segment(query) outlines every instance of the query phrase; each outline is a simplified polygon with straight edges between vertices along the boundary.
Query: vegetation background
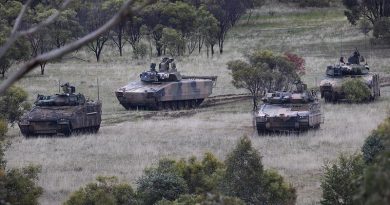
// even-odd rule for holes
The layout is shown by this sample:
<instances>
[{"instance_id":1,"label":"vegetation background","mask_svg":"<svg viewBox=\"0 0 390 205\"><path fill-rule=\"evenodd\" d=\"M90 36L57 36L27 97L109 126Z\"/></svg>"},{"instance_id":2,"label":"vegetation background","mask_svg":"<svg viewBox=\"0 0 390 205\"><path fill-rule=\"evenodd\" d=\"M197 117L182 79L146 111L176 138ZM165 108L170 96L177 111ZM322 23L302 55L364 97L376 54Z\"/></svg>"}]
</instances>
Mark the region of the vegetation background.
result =
<instances>
[{"instance_id":1,"label":"vegetation background","mask_svg":"<svg viewBox=\"0 0 390 205\"><path fill-rule=\"evenodd\" d=\"M312 131L298 135L274 135L259 137L254 133L251 116L252 102L248 101L190 111L164 112L127 112L120 106L115 97L114 91L128 82L138 80L139 73L148 68L149 62L158 62L159 58L148 56L135 59L131 47L127 44L123 49L123 55L119 56L116 46L108 43L106 48L97 64L95 55L86 48L64 57L61 61L45 64L45 75L41 76L41 69L30 73L17 84L28 91L30 103L34 101L36 95L54 93L58 91L58 81L65 82L69 81L77 86L77 90L93 99L97 98L97 89L96 78L100 83L100 97L103 102L103 126L97 135L81 135L68 138L46 138L26 139L21 136L16 126L8 131L13 137L10 147L6 151L7 166L17 168L32 164L42 165L38 184L43 187L43 195L40 199L41 204L58 204L65 201L71 192L92 181L98 176L118 176L119 180L132 182L133 186L145 168L163 158L169 157L174 159L187 158L193 155L200 157L207 151L214 153L222 160L242 135L251 136L253 145L263 157L264 167L278 170L297 190L297 204L315 204L320 202L321 196L320 179L323 173L323 163L337 159L340 153L350 154L360 149L365 139L374 128L388 116L389 104L389 89L384 89L379 100L369 104L327 104L322 107L326 119L320 130ZM339 4L329 8L302 8L271 1L259 9L254 9L249 20L247 16L243 16L227 35L223 54L216 53L213 57L207 57L206 53L188 55L176 57L178 68L183 74L194 75L218 75L218 83L212 94L216 95L246 92L236 89L231 83L231 77L227 68L227 62L234 59L245 59L245 55L256 49L266 49L282 53L288 51L304 57L306 61L306 74L301 78L312 87L317 86L323 75L327 65L337 63L339 55L348 56L357 47L366 58L373 71L385 75L389 75L390 51L386 44L373 44L365 34L357 27L351 26L344 14L344 8ZM10 68L10 72L16 69L16 65Z\"/></svg>"}]
</instances>

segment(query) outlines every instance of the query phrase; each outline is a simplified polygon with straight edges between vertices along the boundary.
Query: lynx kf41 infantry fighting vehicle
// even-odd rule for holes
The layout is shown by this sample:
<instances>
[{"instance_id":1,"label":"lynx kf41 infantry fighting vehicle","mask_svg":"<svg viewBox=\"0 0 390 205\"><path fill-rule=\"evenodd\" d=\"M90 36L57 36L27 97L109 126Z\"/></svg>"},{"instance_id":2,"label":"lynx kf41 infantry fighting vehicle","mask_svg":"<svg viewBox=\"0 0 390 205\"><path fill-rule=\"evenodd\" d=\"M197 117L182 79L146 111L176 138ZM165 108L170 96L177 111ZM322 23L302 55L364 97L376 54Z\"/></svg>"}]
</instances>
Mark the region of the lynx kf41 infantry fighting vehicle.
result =
<instances>
[{"instance_id":1,"label":"lynx kf41 infantry fighting vehicle","mask_svg":"<svg viewBox=\"0 0 390 205\"><path fill-rule=\"evenodd\" d=\"M263 103L260 107L255 115L256 126L259 134L262 134L268 131L304 131L310 128L318 128L322 121L320 106L320 104L316 98L315 93L307 91L307 84L297 83L296 86L296 90L292 92L277 92L267 93L263 99Z\"/></svg>"},{"instance_id":2,"label":"lynx kf41 infantry fighting vehicle","mask_svg":"<svg viewBox=\"0 0 390 205\"><path fill-rule=\"evenodd\" d=\"M212 94L212 90L218 76L182 76L177 70L173 59L163 58L162 62L159 65L159 71L156 70L156 64L151 64L151 70L140 73L140 81L132 82L127 85L122 87L115 91L116 96L122 106L126 109L168 110L189 109L198 107L203 101L206 98Z\"/></svg>"},{"instance_id":3,"label":"lynx kf41 infantry fighting vehicle","mask_svg":"<svg viewBox=\"0 0 390 205\"><path fill-rule=\"evenodd\" d=\"M361 66L360 62L364 62L364 58L360 56L359 52L356 50L352 56L348 58L348 63L345 63L343 57L340 58L340 62L338 65L328 66L326 72L326 77L320 82L320 86L321 98L325 98L325 102L336 102L345 99L345 94L342 89L343 83L349 80L354 79L358 79L366 84L370 90L370 99L373 100L380 96L380 82L378 74L374 74L369 72L370 69L367 64Z\"/></svg>"},{"instance_id":4,"label":"lynx kf41 infantry fighting vehicle","mask_svg":"<svg viewBox=\"0 0 390 205\"><path fill-rule=\"evenodd\" d=\"M18 124L22 134L27 137L38 135L54 135L60 133L69 136L73 132L96 132L99 130L101 121L101 109L102 105L100 101L90 101L85 99L84 95L80 94L75 94L75 87L67 83L62 86L64 93L48 96L38 95L35 105L30 111L23 116Z\"/></svg>"}]
</instances>

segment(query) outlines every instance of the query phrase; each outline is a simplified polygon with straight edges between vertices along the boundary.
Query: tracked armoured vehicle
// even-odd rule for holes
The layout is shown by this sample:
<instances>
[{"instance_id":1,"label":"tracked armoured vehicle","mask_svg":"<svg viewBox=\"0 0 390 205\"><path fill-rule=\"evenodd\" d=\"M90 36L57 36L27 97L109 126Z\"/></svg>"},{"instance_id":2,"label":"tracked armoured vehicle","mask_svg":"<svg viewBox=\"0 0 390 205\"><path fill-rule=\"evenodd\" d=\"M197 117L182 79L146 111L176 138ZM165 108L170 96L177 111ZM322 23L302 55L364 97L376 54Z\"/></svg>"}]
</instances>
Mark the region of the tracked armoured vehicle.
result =
<instances>
[{"instance_id":1,"label":"tracked armoured vehicle","mask_svg":"<svg viewBox=\"0 0 390 205\"><path fill-rule=\"evenodd\" d=\"M258 134L262 134L271 131L304 131L310 128L318 128L322 121L322 116L320 106L315 93L307 91L307 85L299 83L296 86L296 90L292 92L277 92L267 93L263 99L263 103L255 114L255 121Z\"/></svg>"},{"instance_id":2,"label":"tracked armoured vehicle","mask_svg":"<svg viewBox=\"0 0 390 205\"><path fill-rule=\"evenodd\" d=\"M22 117L18 124L22 134L27 137L39 135L50 135L61 134L68 136L75 132L90 132L94 133L99 130L101 121L101 111L102 105L100 101L95 102L95 101L86 100L85 96L81 94L75 94L75 87L67 83L61 86L64 92L62 93L49 96L39 95L38 96L35 102L35 106L27 113Z\"/></svg>"},{"instance_id":3,"label":"tracked armoured vehicle","mask_svg":"<svg viewBox=\"0 0 390 205\"><path fill-rule=\"evenodd\" d=\"M345 94L342 89L343 83L349 80L354 79L358 79L366 84L370 90L370 100L374 100L380 96L380 82L379 75L371 73L368 64L363 65L359 63L364 62L364 58L360 55L357 49L352 56L348 58L348 63L345 63L343 57L340 58L340 63L337 65L332 65L327 67L326 73L326 77L320 82L320 86L321 98L325 98L325 102L336 102L345 99Z\"/></svg>"},{"instance_id":4,"label":"tracked armoured vehicle","mask_svg":"<svg viewBox=\"0 0 390 205\"><path fill-rule=\"evenodd\" d=\"M145 71L140 74L140 81L132 82L127 85L122 87L115 91L116 96L121 105L126 109L167 110L189 109L198 107L204 100L206 98L212 94L212 90L215 84L217 77L215 76L183 76L177 71L176 66L172 59L164 58L163 59L159 66L158 72L156 69L156 64L152 63L150 71Z\"/></svg>"}]
</instances>

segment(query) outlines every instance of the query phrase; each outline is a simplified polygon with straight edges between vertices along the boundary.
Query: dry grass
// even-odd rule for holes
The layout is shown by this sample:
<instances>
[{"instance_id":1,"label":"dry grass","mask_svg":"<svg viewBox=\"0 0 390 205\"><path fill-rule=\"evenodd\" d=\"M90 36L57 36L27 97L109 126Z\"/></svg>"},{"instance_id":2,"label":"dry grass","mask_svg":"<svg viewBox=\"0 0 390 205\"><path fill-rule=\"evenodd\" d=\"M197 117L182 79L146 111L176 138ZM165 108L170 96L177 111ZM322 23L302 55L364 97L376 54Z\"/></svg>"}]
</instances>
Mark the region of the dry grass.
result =
<instances>
[{"instance_id":1,"label":"dry grass","mask_svg":"<svg viewBox=\"0 0 390 205\"><path fill-rule=\"evenodd\" d=\"M126 51L124 57L113 57L116 51L112 48L108 48L101 63L94 63L93 56L81 50L75 56L91 61L68 60L47 65L46 75L42 77L36 70L18 83L30 93L30 100L34 99L37 93L51 93L57 91L57 80L68 81L78 86L78 90L95 99L96 95L96 78L99 77L104 114L103 119L103 126L97 135L83 135L66 138L47 138L25 139L20 137L16 128L11 130L11 134L15 137L6 153L9 167L21 167L30 163L42 165L39 183L45 191L41 200L42 204L59 204L66 199L70 192L91 181L98 175L114 175L135 185L144 168L151 165L164 157L177 158L188 157L192 155L200 156L207 151L214 152L221 160L231 150L238 138L244 135L252 136L253 143L263 156L263 162L267 168L277 169L298 188L298 204L318 204L321 194L319 181L324 163L335 158L342 152L350 153L357 152L370 131L376 127L386 116L386 112L389 108L390 89L386 89L381 100L371 104L351 105L324 105L325 121L320 130L297 135L276 135L260 137L254 135L250 112L250 102L244 102L186 112L182 117L164 117L164 114L151 118L147 112L127 112L118 104L113 91L129 81L138 79L138 75L142 70L147 69L150 62L159 59L133 60L129 57L131 51ZM364 36L348 24L341 11L280 8L273 8L276 13L275 17L269 18L267 7L255 12L256 19L248 26L243 22L228 36L225 53L208 59L202 54L177 59L177 65L183 74L210 75L218 75L218 84L214 91L214 95L244 92L231 86L231 78L226 69L226 64L229 60L243 58L243 54L257 48L273 50L277 52L292 51L305 57L307 64L307 75L302 78L311 86L315 86L321 79L326 65L336 62L339 56L342 42L345 56L357 45L361 48L365 46ZM374 49L370 62L374 71L388 72L390 51L386 49Z\"/></svg>"}]
</instances>

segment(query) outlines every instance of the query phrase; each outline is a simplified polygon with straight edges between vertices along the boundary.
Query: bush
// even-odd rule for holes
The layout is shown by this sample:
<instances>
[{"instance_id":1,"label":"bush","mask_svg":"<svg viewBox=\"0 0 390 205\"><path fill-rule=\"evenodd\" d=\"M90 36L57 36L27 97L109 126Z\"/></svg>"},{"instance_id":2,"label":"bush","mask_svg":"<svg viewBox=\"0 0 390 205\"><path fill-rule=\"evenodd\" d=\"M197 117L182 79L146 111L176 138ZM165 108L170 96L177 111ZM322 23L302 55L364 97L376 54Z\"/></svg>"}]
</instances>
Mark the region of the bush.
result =
<instances>
[{"instance_id":1,"label":"bush","mask_svg":"<svg viewBox=\"0 0 390 205\"><path fill-rule=\"evenodd\" d=\"M26 102L28 95L22 88L17 87L13 86L6 91L4 95L0 96L0 118L7 119L9 123L13 123L20 119L20 118L25 111L30 108L29 104Z\"/></svg>"},{"instance_id":2,"label":"bush","mask_svg":"<svg viewBox=\"0 0 390 205\"><path fill-rule=\"evenodd\" d=\"M377 129L373 131L371 135L366 139L364 144L362 148L363 157L366 163L372 163L377 155L381 152L386 149L389 150L390 148L390 118L388 118L380 125L379 125Z\"/></svg>"},{"instance_id":3,"label":"bush","mask_svg":"<svg viewBox=\"0 0 390 205\"><path fill-rule=\"evenodd\" d=\"M241 138L236 147L228 156L225 163L226 165L226 172L223 179L222 189L225 194L229 196L233 196L239 198L248 204L295 204L295 199L296 197L295 190L288 185L284 183L283 178L275 172L269 171L264 171L260 154L252 146L250 139L246 137Z\"/></svg>"},{"instance_id":4,"label":"bush","mask_svg":"<svg viewBox=\"0 0 390 205\"><path fill-rule=\"evenodd\" d=\"M293 3L298 4L298 6L303 7L328 7L332 5L330 4L336 0L279 0L279 1L284 3L288 3L292 2Z\"/></svg>"},{"instance_id":5,"label":"bush","mask_svg":"<svg viewBox=\"0 0 390 205\"><path fill-rule=\"evenodd\" d=\"M187 163L185 160L180 160L176 165L178 171L188 185L189 193L194 194L198 194L211 192L215 190L219 184L221 179L224 166L223 162L220 162L215 156L210 153L206 153L202 161L198 161L195 157L190 158Z\"/></svg>"},{"instance_id":6,"label":"bush","mask_svg":"<svg viewBox=\"0 0 390 205\"><path fill-rule=\"evenodd\" d=\"M3 138L6 134L8 130L8 122L5 120L0 118L0 140L3 139Z\"/></svg>"},{"instance_id":7,"label":"bush","mask_svg":"<svg viewBox=\"0 0 390 205\"><path fill-rule=\"evenodd\" d=\"M359 193L355 195L355 199L354 204L376 205L379 204L390 204L390 151L388 150L379 155L376 162L372 164L365 169L363 177L363 181L360 186Z\"/></svg>"},{"instance_id":8,"label":"bush","mask_svg":"<svg viewBox=\"0 0 390 205\"><path fill-rule=\"evenodd\" d=\"M388 17L383 17L381 18L375 22L373 30L373 34L375 38L378 38L383 39L387 41L390 41L390 18Z\"/></svg>"},{"instance_id":9,"label":"bush","mask_svg":"<svg viewBox=\"0 0 390 205\"><path fill-rule=\"evenodd\" d=\"M162 199L173 200L179 198L179 196L188 192L188 188L185 180L181 177L177 171L174 166L174 161L164 160L166 161L160 161L159 165L157 168L146 170L145 174L142 178L138 180L138 193L142 200L144 204L148 205L152 205Z\"/></svg>"},{"instance_id":10,"label":"bush","mask_svg":"<svg viewBox=\"0 0 390 205\"><path fill-rule=\"evenodd\" d=\"M133 190L130 185L126 184L119 184L116 177L97 177L97 183L92 183L88 184L85 188L81 188L77 191L73 193L70 197L63 205L88 205L92 204L99 205L126 205L137 204L135 194Z\"/></svg>"},{"instance_id":11,"label":"bush","mask_svg":"<svg viewBox=\"0 0 390 205\"><path fill-rule=\"evenodd\" d=\"M346 98L349 102L358 103L364 102L369 100L371 98L371 94L370 90L367 85L363 82L357 79L353 79L345 82L342 85L342 90L344 93Z\"/></svg>"},{"instance_id":12,"label":"bush","mask_svg":"<svg viewBox=\"0 0 390 205\"><path fill-rule=\"evenodd\" d=\"M202 205L246 205L243 201L239 199L234 197L230 197L217 194L210 194L206 195L201 195L203 196L197 195L184 195L174 201L162 200L157 203L157 205L195 205L193 204Z\"/></svg>"},{"instance_id":13,"label":"bush","mask_svg":"<svg viewBox=\"0 0 390 205\"><path fill-rule=\"evenodd\" d=\"M138 58L142 59L146 57L148 52L148 47L147 45L143 43L141 43L137 44L134 48L133 53L133 57L136 59L140 59Z\"/></svg>"},{"instance_id":14,"label":"bush","mask_svg":"<svg viewBox=\"0 0 390 205\"><path fill-rule=\"evenodd\" d=\"M6 172L4 169L0 169L0 204L6 204L35 205L39 204L38 199L42 193L42 188L35 184L38 179L38 174L40 171L40 167L31 166L21 169L12 169Z\"/></svg>"},{"instance_id":15,"label":"bush","mask_svg":"<svg viewBox=\"0 0 390 205\"><path fill-rule=\"evenodd\" d=\"M359 177L363 175L364 163L360 155L356 155L348 157L341 155L335 163L326 165L324 169L325 173L321 181L322 197L321 204L326 205L331 205L335 204L346 205L353 204L353 198L355 194L357 194L358 190L357 186Z\"/></svg>"}]
</instances>

